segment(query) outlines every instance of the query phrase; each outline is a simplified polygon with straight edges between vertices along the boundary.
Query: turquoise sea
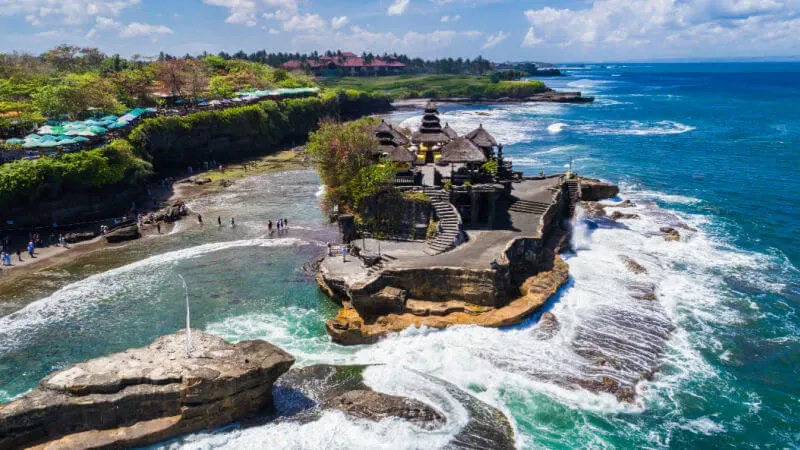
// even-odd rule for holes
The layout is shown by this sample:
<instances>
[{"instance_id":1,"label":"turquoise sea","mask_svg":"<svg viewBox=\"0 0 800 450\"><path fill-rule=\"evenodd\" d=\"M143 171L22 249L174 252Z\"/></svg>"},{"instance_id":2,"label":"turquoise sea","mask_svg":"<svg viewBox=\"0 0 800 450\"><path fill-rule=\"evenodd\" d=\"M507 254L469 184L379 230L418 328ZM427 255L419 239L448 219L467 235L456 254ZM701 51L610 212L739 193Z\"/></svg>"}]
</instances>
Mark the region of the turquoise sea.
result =
<instances>
[{"instance_id":1,"label":"turquoise sea","mask_svg":"<svg viewBox=\"0 0 800 450\"><path fill-rule=\"evenodd\" d=\"M383 390L420 398L441 408L454 423L463 423L463 411L443 394L407 378L405 367L443 378L504 411L512 420L520 448L788 448L800 446L800 271L800 156L800 63L620 64L565 66L569 76L546 81L557 90L578 90L597 99L590 105L518 104L442 107L442 119L463 134L482 123L504 146L504 154L528 174L574 171L621 184L621 197L637 204L623 211L639 215L620 227L578 216L569 262L572 280L548 306L560 323L560 331L550 340L536 340L537 319L509 329L453 328L444 331L408 330L372 346L346 348L330 343L323 322L334 315L337 306L320 294L304 268L336 234L319 213L320 180L310 171L268 175L236 183L223 193L190 204L207 218L204 228L180 224L171 235L134 242L119 251L103 251L25 280L17 294L2 299L4 310L17 309L0 319L0 401L7 401L30 390L48 373L75 362L151 342L156 336L179 329L183 323L183 293L178 273L188 280L193 304L193 325L232 340L264 338L296 355L299 366L315 363L381 363L382 369L367 373L367 382ZM428 431L394 421L370 423L327 412L320 421L306 424L268 424L245 428L235 426L162 444L168 448L300 448L436 448L455 430ZM632 403L583 389L580 382L605 376L637 389ZM266 237L266 220L287 217L292 229L283 236ZM681 242L665 242L657 229L681 223ZM420 120L420 113L397 112L388 117L411 128ZM207 225L217 215L236 217L237 229ZM623 256L645 266L647 274L634 275L624 267ZM654 302L634 298L642 287L656 291ZM642 380L641 370L656 367L653 379Z\"/></svg>"}]
</instances>

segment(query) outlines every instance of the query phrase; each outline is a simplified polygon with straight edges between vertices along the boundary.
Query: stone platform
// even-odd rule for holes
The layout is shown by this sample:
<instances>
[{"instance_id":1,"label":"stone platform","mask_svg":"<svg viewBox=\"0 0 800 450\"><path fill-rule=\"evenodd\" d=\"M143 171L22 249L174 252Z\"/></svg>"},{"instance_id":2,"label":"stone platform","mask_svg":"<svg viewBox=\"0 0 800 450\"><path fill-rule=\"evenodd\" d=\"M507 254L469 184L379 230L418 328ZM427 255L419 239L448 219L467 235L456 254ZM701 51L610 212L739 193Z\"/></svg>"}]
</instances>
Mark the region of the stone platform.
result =
<instances>
[{"instance_id":1,"label":"stone platform","mask_svg":"<svg viewBox=\"0 0 800 450\"><path fill-rule=\"evenodd\" d=\"M519 323L539 310L546 302L568 279L568 267L556 254L568 235L564 222L569 216L570 196L561 176L526 180L514 184L510 195L498 201L496 228L465 230L467 241L452 250L434 255L427 254L423 243L393 242L381 241L382 260L379 266L367 267L359 258L351 257L344 262L340 256L327 257L321 262L317 280L322 290L342 302L343 306L336 318L326 322L327 330L335 342L346 345L372 343L389 333L413 326L440 328L458 324L473 324L496 327ZM368 251L374 252L377 242L367 242Z\"/></svg>"}]
</instances>

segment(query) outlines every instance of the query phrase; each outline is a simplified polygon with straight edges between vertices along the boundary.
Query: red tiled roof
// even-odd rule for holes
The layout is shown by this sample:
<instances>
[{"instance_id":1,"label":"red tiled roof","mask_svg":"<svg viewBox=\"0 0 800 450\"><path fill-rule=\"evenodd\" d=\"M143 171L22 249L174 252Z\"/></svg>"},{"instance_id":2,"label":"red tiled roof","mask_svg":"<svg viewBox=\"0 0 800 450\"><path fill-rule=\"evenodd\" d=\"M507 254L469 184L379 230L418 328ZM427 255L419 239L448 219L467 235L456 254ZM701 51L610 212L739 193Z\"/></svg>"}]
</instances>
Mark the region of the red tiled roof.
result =
<instances>
[{"instance_id":1,"label":"red tiled roof","mask_svg":"<svg viewBox=\"0 0 800 450\"><path fill-rule=\"evenodd\" d=\"M297 60L290 60L280 65L280 67L284 69L289 70L299 69L303 67L303 63L301 61Z\"/></svg>"}]
</instances>

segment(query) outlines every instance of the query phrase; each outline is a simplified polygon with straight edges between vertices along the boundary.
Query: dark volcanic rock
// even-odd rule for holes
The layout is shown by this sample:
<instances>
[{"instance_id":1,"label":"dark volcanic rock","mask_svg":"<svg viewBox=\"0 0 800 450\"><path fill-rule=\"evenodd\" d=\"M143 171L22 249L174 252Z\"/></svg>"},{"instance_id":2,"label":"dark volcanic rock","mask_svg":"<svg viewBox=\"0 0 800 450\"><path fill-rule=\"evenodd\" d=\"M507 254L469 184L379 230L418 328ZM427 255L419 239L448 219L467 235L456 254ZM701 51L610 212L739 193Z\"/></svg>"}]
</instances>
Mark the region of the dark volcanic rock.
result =
<instances>
[{"instance_id":1,"label":"dark volcanic rock","mask_svg":"<svg viewBox=\"0 0 800 450\"><path fill-rule=\"evenodd\" d=\"M99 234L95 232L76 232L72 233L68 233L64 236L65 242L72 244L85 241L90 240L97 236Z\"/></svg>"},{"instance_id":2,"label":"dark volcanic rock","mask_svg":"<svg viewBox=\"0 0 800 450\"><path fill-rule=\"evenodd\" d=\"M106 234L105 237L108 243L116 243L136 239L138 239L140 236L138 225L134 224L115 229Z\"/></svg>"},{"instance_id":3,"label":"dark volcanic rock","mask_svg":"<svg viewBox=\"0 0 800 450\"><path fill-rule=\"evenodd\" d=\"M371 295L353 295L352 302L353 307L363 316L367 317L390 313L404 313L406 302L409 293L405 290L388 286L378 292Z\"/></svg>"},{"instance_id":4,"label":"dark volcanic rock","mask_svg":"<svg viewBox=\"0 0 800 450\"><path fill-rule=\"evenodd\" d=\"M647 273L647 270L641 265L632 259L623 255L621 258L623 262L627 269L636 274L640 274Z\"/></svg>"},{"instance_id":5,"label":"dark volcanic rock","mask_svg":"<svg viewBox=\"0 0 800 450\"><path fill-rule=\"evenodd\" d=\"M185 351L185 336L183 332L160 337L149 346L87 361L54 373L42 380L40 387L12 402L0 405L0 448L27 447L47 442L54 448L114 448L143 446L177 435L216 428L272 406L272 383L295 363L292 356L265 341L255 340L231 344L218 337L192 329L192 358L187 358Z\"/></svg>"},{"instance_id":6,"label":"dark volcanic rock","mask_svg":"<svg viewBox=\"0 0 800 450\"><path fill-rule=\"evenodd\" d=\"M368 366L348 366L315 365L289 370L275 383L275 394L276 412L280 421L295 421L306 422L316 420L324 410L333 408L342 410L355 416L378 421L385 417L395 417L409 420L424 429L437 429L446 422L446 415L435 408L417 400L374 392L363 383L363 372ZM507 418L498 410L447 382L435 377L408 370L408 377L421 377L424 383L432 386L432 393L444 391L455 399L468 413L469 421L445 448L460 448L502 450L515 448L513 430Z\"/></svg>"},{"instance_id":7,"label":"dark volcanic rock","mask_svg":"<svg viewBox=\"0 0 800 450\"><path fill-rule=\"evenodd\" d=\"M153 222L167 222L171 223L181 219L181 217L185 216L189 213L183 202L178 202L155 213L149 218Z\"/></svg>"},{"instance_id":8,"label":"dark volcanic rock","mask_svg":"<svg viewBox=\"0 0 800 450\"><path fill-rule=\"evenodd\" d=\"M376 421L391 417L407 420L419 426L427 428L438 428L446 422L445 416L435 409L420 401L404 397L390 395L370 390L351 390L326 402L327 407L338 409L356 417Z\"/></svg>"},{"instance_id":9,"label":"dark volcanic rock","mask_svg":"<svg viewBox=\"0 0 800 450\"><path fill-rule=\"evenodd\" d=\"M540 340L546 340L550 339L556 335L560 329L560 324L554 314L548 311L543 313L537 325L533 329L533 338Z\"/></svg>"}]
</instances>

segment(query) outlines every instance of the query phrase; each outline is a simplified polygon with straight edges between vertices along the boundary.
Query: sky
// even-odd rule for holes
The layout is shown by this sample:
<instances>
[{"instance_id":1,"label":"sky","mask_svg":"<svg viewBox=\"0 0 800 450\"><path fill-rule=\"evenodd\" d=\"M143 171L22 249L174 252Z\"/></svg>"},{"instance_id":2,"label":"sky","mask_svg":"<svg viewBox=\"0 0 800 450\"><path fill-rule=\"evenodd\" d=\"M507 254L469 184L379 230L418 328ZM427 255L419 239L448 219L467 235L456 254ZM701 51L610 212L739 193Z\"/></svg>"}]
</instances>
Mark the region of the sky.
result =
<instances>
[{"instance_id":1,"label":"sky","mask_svg":"<svg viewBox=\"0 0 800 450\"><path fill-rule=\"evenodd\" d=\"M800 55L800 0L355 0L0 0L0 52L20 51L38 53L62 43L99 48L109 54L153 56L161 50L175 55L259 50L305 52L335 49L357 52L396 52L425 58L482 56L495 61L546 61L550 62L793 57Z\"/></svg>"}]
</instances>

